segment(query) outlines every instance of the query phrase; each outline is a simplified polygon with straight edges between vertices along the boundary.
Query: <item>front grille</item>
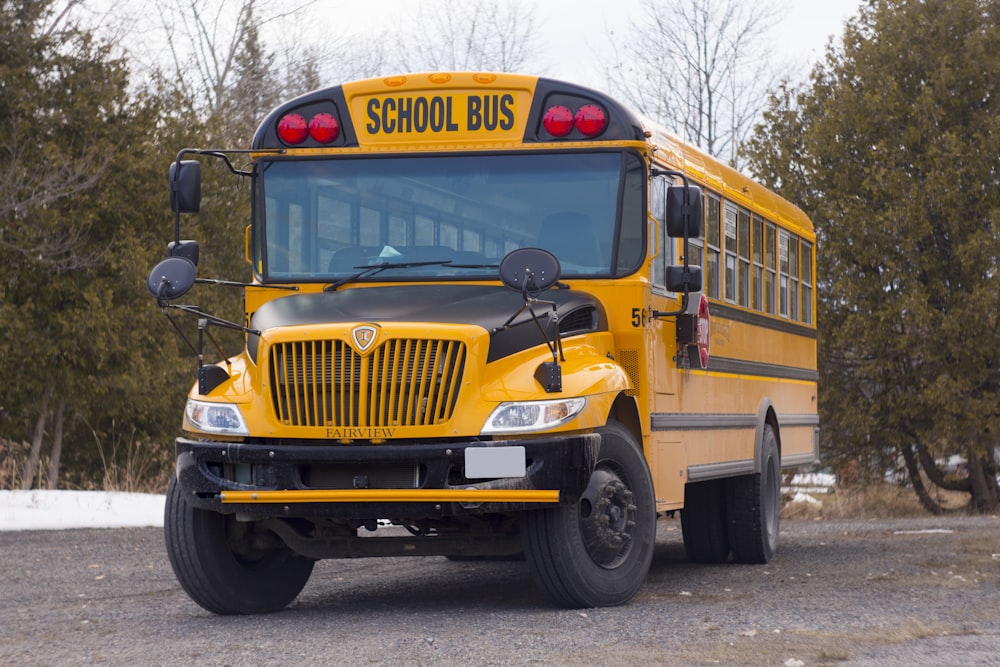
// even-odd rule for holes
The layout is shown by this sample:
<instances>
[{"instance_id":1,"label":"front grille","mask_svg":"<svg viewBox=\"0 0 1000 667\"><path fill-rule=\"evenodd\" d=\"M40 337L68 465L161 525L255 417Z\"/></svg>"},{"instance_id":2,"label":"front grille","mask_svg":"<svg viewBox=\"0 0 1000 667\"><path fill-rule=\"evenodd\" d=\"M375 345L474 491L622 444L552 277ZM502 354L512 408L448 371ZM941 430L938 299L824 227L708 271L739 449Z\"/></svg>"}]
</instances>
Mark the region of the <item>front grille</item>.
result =
<instances>
[{"instance_id":1,"label":"front grille","mask_svg":"<svg viewBox=\"0 0 1000 667\"><path fill-rule=\"evenodd\" d=\"M463 373L466 353L464 344L458 341L413 339L389 339L367 356L358 355L346 342L325 340L282 343L274 345L270 357L270 375L273 406L278 419L289 426L355 427L359 428L433 425L450 420L456 403Z\"/></svg>"}]
</instances>

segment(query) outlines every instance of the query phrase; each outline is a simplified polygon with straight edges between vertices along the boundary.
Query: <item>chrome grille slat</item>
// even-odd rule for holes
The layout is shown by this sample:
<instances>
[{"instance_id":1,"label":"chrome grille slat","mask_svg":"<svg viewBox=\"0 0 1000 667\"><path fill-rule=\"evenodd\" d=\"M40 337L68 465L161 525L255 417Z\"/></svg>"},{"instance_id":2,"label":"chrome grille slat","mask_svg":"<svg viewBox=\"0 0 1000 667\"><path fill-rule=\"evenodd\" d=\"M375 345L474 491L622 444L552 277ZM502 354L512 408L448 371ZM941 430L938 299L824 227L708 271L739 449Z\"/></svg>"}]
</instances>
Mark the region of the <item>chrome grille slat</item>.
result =
<instances>
[{"instance_id":1,"label":"chrome grille slat","mask_svg":"<svg viewBox=\"0 0 1000 667\"><path fill-rule=\"evenodd\" d=\"M270 375L272 403L278 420L289 426L358 427L428 426L444 422L451 418L457 398L465 363L466 346L458 341L422 339L389 339L367 355L361 356L345 342L323 340L286 342L274 345L270 352Z\"/></svg>"}]
</instances>

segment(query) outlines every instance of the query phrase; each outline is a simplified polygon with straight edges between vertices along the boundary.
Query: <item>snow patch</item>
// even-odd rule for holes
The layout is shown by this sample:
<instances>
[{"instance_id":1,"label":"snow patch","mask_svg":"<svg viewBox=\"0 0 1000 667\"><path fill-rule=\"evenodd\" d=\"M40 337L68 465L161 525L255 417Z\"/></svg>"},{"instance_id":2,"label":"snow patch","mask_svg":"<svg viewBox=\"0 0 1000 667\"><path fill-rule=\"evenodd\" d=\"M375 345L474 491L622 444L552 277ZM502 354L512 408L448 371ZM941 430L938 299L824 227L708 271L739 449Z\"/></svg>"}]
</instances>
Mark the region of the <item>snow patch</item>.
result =
<instances>
[{"instance_id":1,"label":"snow patch","mask_svg":"<svg viewBox=\"0 0 1000 667\"><path fill-rule=\"evenodd\" d=\"M40 490L14 491L0 491L0 531L39 530L56 530L82 528L153 527L162 527L165 495L93 491Z\"/></svg>"},{"instance_id":2,"label":"snow patch","mask_svg":"<svg viewBox=\"0 0 1000 667\"><path fill-rule=\"evenodd\" d=\"M790 500L791 503L806 503L812 505L821 506L822 502L808 493L801 492L797 492Z\"/></svg>"}]
</instances>

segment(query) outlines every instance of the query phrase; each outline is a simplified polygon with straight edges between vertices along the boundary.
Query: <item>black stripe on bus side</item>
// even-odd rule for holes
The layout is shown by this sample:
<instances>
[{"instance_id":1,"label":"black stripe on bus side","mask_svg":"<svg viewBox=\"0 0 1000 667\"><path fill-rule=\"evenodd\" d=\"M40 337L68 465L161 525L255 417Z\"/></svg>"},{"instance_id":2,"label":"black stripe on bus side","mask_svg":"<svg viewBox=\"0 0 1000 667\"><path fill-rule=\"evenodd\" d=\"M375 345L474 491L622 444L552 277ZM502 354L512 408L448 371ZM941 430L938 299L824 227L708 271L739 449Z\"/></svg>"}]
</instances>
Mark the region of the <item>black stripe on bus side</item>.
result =
<instances>
[{"instance_id":1,"label":"black stripe on bus side","mask_svg":"<svg viewBox=\"0 0 1000 667\"><path fill-rule=\"evenodd\" d=\"M731 321L738 322L813 339L817 339L817 331L812 327L782 319L778 319L760 314L750 312L712 301L710 305L710 313L712 317L718 316Z\"/></svg>"},{"instance_id":2,"label":"black stripe on bus side","mask_svg":"<svg viewBox=\"0 0 1000 667\"><path fill-rule=\"evenodd\" d=\"M710 356L708 370L710 371L743 375L748 375L781 379L798 380L814 382L818 382L818 371L810 369L721 357Z\"/></svg>"},{"instance_id":3,"label":"black stripe on bus side","mask_svg":"<svg viewBox=\"0 0 1000 667\"><path fill-rule=\"evenodd\" d=\"M707 430L756 429L758 416L754 414L726 413L652 413L651 418L651 426L653 431L684 431ZM819 415L810 413L801 414L778 414L778 420L779 428L784 428L810 426L815 427L819 425Z\"/></svg>"},{"instance_id":4,"label":"black stripe on bus side","mask_svg":"<svg viewBox=\"0 0 1000 667\"><path fill-rule=\"evenodd\" d=\"M651 418L651 426L654 431L720 430L725 429L755 429L757 424L757 414L695 413L652 413Z\"/></svg>"}]
</instances>

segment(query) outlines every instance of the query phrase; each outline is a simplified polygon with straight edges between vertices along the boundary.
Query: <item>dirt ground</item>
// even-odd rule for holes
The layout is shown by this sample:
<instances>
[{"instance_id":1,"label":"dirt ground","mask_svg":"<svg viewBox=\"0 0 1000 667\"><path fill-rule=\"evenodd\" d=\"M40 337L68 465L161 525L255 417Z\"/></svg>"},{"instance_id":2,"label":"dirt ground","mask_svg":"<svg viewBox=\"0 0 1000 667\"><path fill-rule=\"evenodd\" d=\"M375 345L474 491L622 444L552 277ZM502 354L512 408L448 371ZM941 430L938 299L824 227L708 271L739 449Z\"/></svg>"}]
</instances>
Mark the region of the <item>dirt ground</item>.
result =
<instances>
[{"instance_id":1,"label":"dirt ground","mask_svg":"<svg viewBox=\"0 0 1000 667\"><path fill-rule=\"evenodd\" d=\"M661 520L653 566L645 586L629 606L605 609L569 610L554 608L536 588L524 562L453 562L440 557L321 561L299 599L283 612L264 616L217 618L188 600L172 575L159 529L73 530L0 534L0 665L125 664L261 665L293 662L318 665L529 665L633 664L652 665L1000 665L1000 517L962 517L877 520L783 520L780 548L768 566L698 565L685 561L678 520Z\"/></svg>"}]
</instances>

